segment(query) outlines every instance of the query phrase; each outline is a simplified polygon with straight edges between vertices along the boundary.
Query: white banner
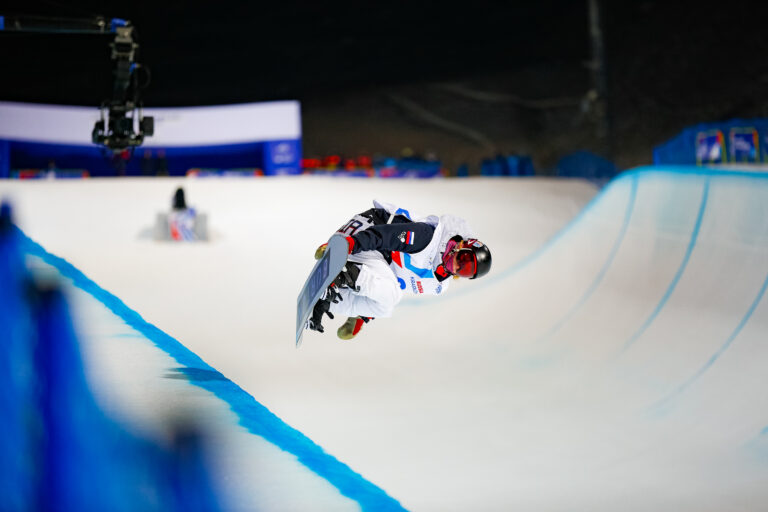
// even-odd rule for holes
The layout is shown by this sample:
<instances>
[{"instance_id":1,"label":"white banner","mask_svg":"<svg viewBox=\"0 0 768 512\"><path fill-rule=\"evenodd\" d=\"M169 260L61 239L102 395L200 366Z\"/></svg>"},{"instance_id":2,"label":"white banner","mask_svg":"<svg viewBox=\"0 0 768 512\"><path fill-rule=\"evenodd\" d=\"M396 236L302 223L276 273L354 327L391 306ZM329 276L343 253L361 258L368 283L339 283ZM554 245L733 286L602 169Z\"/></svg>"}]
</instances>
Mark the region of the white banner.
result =
<instances>
[{"instance_id":1,"label":"white banner","mask_svg":"<svg viewBox=\"0 0 768 512\"><path fill-rule=\"evenodd\" d=\"M231 144L277 140L292 140L301 138L300 104L297 100L218 106L167 108L145 108L144 116L153 116L155 123L154 136L145 138L144 147L169 147ZM95 123L101 116L97 107L68 106L5 102L0 102L0 140L80 145L91 145L91 133Z\"/></svg>"}]
</instances>

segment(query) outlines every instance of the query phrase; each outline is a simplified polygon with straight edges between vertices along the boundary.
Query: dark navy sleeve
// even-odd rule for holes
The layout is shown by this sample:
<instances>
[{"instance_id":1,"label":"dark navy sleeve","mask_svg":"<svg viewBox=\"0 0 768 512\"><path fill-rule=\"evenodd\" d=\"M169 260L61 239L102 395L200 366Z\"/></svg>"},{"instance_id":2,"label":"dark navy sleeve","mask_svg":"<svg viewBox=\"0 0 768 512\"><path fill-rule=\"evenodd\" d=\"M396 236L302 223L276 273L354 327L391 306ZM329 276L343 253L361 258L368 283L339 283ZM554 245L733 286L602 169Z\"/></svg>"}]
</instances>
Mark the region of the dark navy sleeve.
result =
<instances>
[{"instance_id":1,"label":"dark navy sleeve","mask_svg":"<svg viewBox=\"0 0 768 512\"><path fill-rule=\"evenodd\" d=\"M375 250L383 252L394 251L409 253L416 253L426 248L433 236L435 228L429 224L418 222L411 222L407 223L398 223L373 226L352 236L355 243L352 249L352 255L362 251Z\"/></svg>"}]
</instances>

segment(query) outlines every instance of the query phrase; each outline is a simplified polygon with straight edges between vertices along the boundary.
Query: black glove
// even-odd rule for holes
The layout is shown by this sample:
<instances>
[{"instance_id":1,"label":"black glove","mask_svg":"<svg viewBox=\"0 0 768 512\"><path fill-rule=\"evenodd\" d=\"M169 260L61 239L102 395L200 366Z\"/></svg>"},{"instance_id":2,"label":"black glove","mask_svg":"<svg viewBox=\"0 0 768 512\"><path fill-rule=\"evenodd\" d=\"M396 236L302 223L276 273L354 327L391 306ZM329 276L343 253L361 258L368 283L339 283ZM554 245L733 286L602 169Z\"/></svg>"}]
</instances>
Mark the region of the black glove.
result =
<instances>
[{"instance_id":1,"label":"black glove","mask_svg":"<svg viewBox=\"0 0 768 512\"><path fill-rule=\"evenodd\" d=\"M333 319L334 315L329 310L331 303L337 303L343 299L339 294L333 282L327 289L323 296L317 302L314 306L312 314L308 322L308 327L312 330L323 333L324 329L322 325L322 320L323 314L327 314L329 318Z\"/></svg>"},{"instance_id":2,"label":"black glove","mask_svg":"<svg viewBox=\"0 0 768 512\"><path fill-rule=\"evenodd\" d=\"M343 269L335 279L332 283L340 288L349 288L357 291L356 282L360 272L360 264L348 261Z\"/></svg>"},{"instance_id":3,"label":"black glove","mask_svg":"<svg viewBox=\"0 0 768 512\"><path fill-rule=\"evenodd\" d=\"M321 322L323 314L327 314L332 320L335 316L328 311L331 302L321 299L315 305L311 316L308 322L309 329L322 333L325 332Z\"/></svg>"}]
</instances>

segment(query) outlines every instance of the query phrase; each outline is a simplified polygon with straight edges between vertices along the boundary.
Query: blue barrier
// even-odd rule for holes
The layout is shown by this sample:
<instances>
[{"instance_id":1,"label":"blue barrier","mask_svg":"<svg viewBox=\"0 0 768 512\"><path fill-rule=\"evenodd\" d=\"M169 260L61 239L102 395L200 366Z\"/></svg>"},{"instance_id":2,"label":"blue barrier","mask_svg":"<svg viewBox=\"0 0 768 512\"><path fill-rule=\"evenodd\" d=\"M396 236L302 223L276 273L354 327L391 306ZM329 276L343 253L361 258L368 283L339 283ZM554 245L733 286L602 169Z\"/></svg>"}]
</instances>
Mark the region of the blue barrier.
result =
<instances>
[{"instance_id":1,"label":"blue barrier","mask_svg":"<svg viewBox=\"0 0 768 512\"><path fill-rule=\"evenodd\" d=\"M263 163L263 154L264 148L262 143L253 143L212 146L165 148L142 148L132 153L114 155L110 152L97 146L82 146L9 141L9 158L14 169L48 169L52 163L59 169L86 169L91 176L113 176L117 174L132 176L164 174L178 176L184 176L189 168L260 168ZM150 156L153 168L146 169L145 152ZM298 173L298 159L293 164L293 172ZM279 169L275 164L271 169Z\"/></svg>"},{"instance_id":2,"label":"blue barrier","mask_svg":"<svg viewBox=\"0 0 768 512\"><path fill-rule=\"evenodd\" d=\"M19 246L18 236L11 223L10 209L6 203L0 207L0 292L0 376L0 411L4 412L0 426L0 502L5 510L14 511L31 510L32 498L33 468L30 451L31 442L30 427L27 416L31 395L30 347L29 342L32 336L29 309L18 299L24 295L24 278L20 270L24 264Z\"/></svg>"},{"instance_id":3,"label":"blue barrier","mask_svg":"<svg viewBox=\"0 0 768 512\"><path fill-rule=\"evenodd\" d=\"M12 176L11 169L49 169L53 165L58 169L83 169L91 176L99 177L120 175L129 176L167 175L174 176L185 176L189 169L198 168L233 169L252 168L263 169L263 175L300 174L299 163L301 152L300 141L275 141L214 146L155 148L141 148L136 151L114 154L100 147L7 141L0 140L0 178Z\"/></svg>"},{"instance_id":4,"label":"blue barrier","mask_svg":"<svg viewBox=\"0 0 768 512\"><path fill-rule=\"evenodd\" d=\"M37 341L35 349L35 366L38 384L37 407L41 429L44 434L38 442L39 456L37 463L39 488L36 494L35 509L51 511L82 510L97 504L105 505L114 504L120 509L129 510L123 503L129 502L130 495L122 486L129 486L115 461L124 460L115 433L97 408L88 390L77 347L77 343L64 297L58 289L40 291L36 298L36 319Z\"/></svg>"},{"instance_id":5,"label":"blue barrier","mask_svg":"<svg viewBox=\"0 0 768 512\"><path fill-rule=\"evenodd\" d=\"M498 155L494 158L487 158L482 161L480 173L483 176L533 176L535 172L532 161L529 156L511 155Z\"/></svg>"},{"instance_id":6,"label":"blue barrier","mask_svg":"<svg viewBox=\"0 0 768 512\"><path fill-rule=\"evenodd\" d=\"M576 151L561 158L558 162L556 170L557 176L564 177L576 177L583 178L600 183L604 183L616 176L619 171L615 164L606 159L588 151Z\"/></svg>"},{"instance_id":7,"label":"blue barrier","mask_svg":"<svg viewBox=\"0 0 768 512\"><path fill-rule=\"evenodd\" d=\"M768 119L733 119L724 122L706 123L699 124L686 128L682 133L665 143L655 147L653 153L654 165L671 164L700 165L734 163L768 163Z\"/></svg>"},{"instance_id":8,"label":"blue barrier","mask_svg":"<svg viewBox=\"0 0 768 512\"><path fill-rule=\"evenodd\" d=\"M10 151L10 145L9 141L5 140L0 140L0 179L9 177L11 168Z\"/></svg>"},{"instance_id":9,"label":"blue barrier","mask_svg":"<svg viewBox=\"0 0 768 512\"><path fill-rule=\"evenodd\" d=\"M192 424L183 424L174 428L175 438L170 446L157 445L130 434L110 419L99 409L86 381L77 336L74 330L65 296L57 286L33 287L25 267L20 232L12 223L10 208L4 203L0 209L0 338L0 404L4 419L0 424L0 509L14 512L33 510L60 511L78 510L143 511L219 511L219 502L211 483L203 455L202 437Z\"/></svg>"}]
</instances>

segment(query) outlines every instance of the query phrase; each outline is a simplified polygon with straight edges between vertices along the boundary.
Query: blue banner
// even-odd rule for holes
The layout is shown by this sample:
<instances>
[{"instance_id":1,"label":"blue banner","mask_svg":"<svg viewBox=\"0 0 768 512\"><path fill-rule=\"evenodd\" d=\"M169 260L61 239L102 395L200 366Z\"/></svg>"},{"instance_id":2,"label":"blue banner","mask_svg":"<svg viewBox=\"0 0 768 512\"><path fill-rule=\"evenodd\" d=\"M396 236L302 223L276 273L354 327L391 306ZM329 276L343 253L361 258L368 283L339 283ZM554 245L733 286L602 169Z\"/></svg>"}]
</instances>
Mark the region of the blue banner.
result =
<instances>
[{"instance_id":1,"label":"blue banner","mask_svg":"<svg viewBox=\"0 0 768 512\"><path fill-rule=\"evenodd\" d=\"M671 164L698 165L734 163L750 163L755 164L768 163L768 119L737 119L716 123L699 124L687 128L678 136L654 148L653 157L655 165Z\"/></svg>"},{"instance_id":2,"label":"blue banner","mask_svg":"<svg viewBox=\"0 0 768 512\"><path fill-rule=\"evenodd\" d=\"M10 145L9 141L5 140L0 140L0 179L9 177L11 168L10 155Z\"/></svg>"},{"instance_id":3,"label":"blue banner","mask_svg":"<svg viewBox=\"0 0 768 512\"><path fill-rule=\"evenodd\" d=\"M725 139L721 130L710 130L697 133L696 138L696 160L697 164L708 163L722 163L727 161L726 156Z\"/></svg>"},{"instance_id":4,"label":"blue banner","mask_svg":"<svg viewBox=\"0 0 768 512\"><path fill-rule=\"evenodd\" d=\"M751 127L747 128L735 127L730 129L729 144L729 161L734 162L749 162L754 163L760 161L759 144L759 135L757 130Z\"/></svg>"},{"instance_id":5,"label":"blue banner","mask_svg":"<svg viewBox=\"0 0 768 512\"><path fill-rule=\"evenodd\" d=\"M300 174L301 172L300 164L301 160L301 146L299 140L282 140L280 141L269 141L264 143L263 169L265 175Z\"/></svg>"},{"instance_id":6,"label":"blue banner","mask_svg":"<svg viewBox=\"0 0 768 512\"><path fill-rule=\"evenodd\" d=\"M198 168L262 168L264 143L251 143L211 146L155 148L139 148L132 152L128 151L114 154L96 145L86 146L9 141L4 141L8 146L10 169L19 170L36 170L55 171L61 169L77 169L86 170L90 176L151 176L162 175L185 176L189 169ZM0 141L0 158L2 158L2 141ZM0 177L2 177L2 161L0 161Z\"/></svg>"}]
</instances>

